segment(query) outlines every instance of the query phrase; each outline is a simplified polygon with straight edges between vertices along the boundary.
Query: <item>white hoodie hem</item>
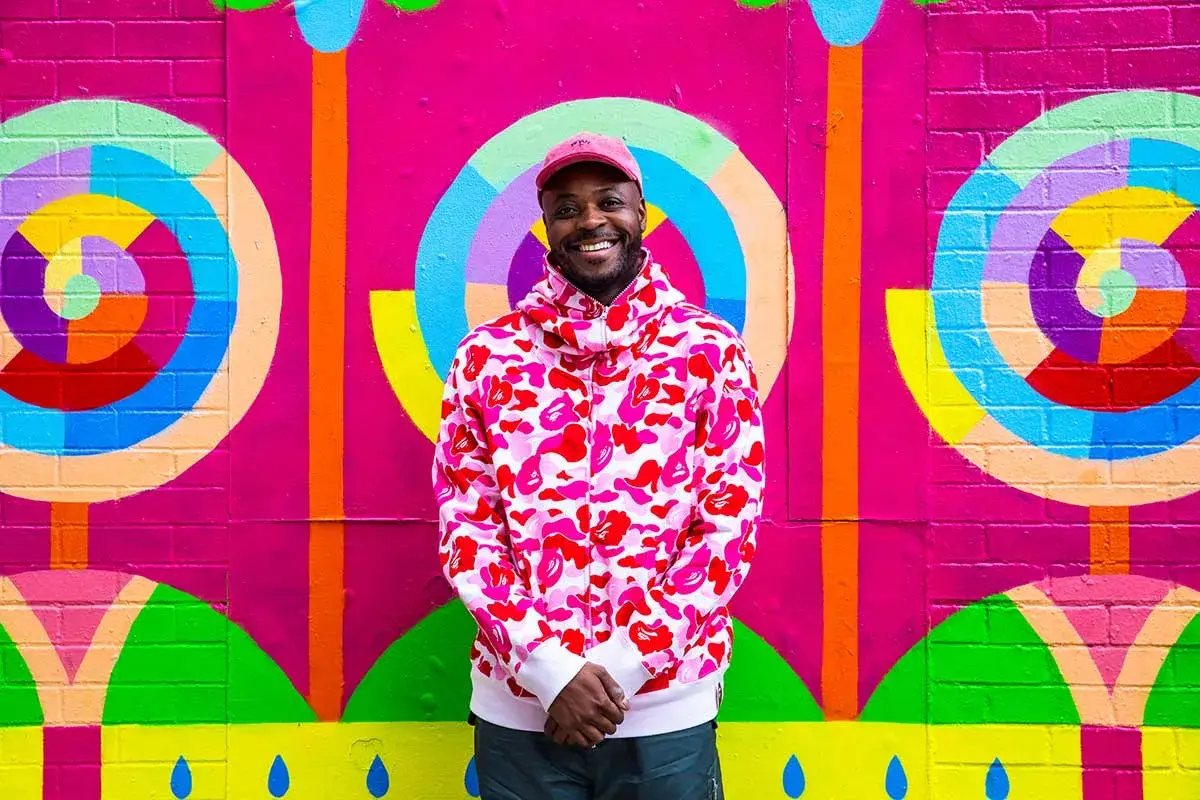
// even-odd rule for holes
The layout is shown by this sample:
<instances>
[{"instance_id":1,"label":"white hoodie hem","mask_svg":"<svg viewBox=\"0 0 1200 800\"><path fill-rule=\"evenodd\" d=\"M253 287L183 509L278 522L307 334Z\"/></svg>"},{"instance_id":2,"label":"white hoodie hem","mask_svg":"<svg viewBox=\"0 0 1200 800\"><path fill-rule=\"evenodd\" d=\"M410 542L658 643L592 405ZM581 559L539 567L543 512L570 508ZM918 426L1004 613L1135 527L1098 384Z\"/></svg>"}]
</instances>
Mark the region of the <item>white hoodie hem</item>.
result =
<instances>
[{"instance_id":1,"label":"white hoodie hem","mask_svg":"<svg viewBox=\"0 0 1200 800\"><path fill-rule=\"evenodd\" d=\"M717 672L693 683L675 684L665 689L629 698L631 708L626 712L624 721L610 738L627 738L657 735L676 732L709 722L716 719L724 672ZM503 682L485 676L473 669L471 674L473 687L470 709L479 718L494 725L520 731L541 732L545 728L547 713L536 699L514 697Z\"/></svg>"}]
</instances>

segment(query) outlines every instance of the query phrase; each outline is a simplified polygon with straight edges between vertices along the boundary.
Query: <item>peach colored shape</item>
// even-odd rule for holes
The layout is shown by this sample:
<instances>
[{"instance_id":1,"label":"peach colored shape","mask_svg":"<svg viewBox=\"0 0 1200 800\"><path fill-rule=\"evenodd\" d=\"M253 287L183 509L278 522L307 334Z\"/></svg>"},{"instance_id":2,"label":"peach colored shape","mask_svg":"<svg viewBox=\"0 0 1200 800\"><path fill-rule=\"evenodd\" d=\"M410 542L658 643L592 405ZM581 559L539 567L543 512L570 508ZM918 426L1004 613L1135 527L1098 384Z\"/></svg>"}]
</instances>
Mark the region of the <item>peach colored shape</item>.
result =
<instances>
[{"instance_id":1,"label":"peach colored shape","mask_svg":"<svg viewBox=\"0 0 1200 800\"><path fill-rule=\"evenodd\" d=\"M114 602L104 614L75 676L71 678L41 621L10 578L0 578L0 623L10 635L24 659L36 684L46 726L101 725L109 679L133 623L158 584L135 576L121 591Z\"/></svg>"},{"instance_id":2,"label":"peach colored shape","mask_svg":"<svg viewBox=\"0 0 1200 800\"><path fill-rule=\"evenodd\" d=\"M981 286L982 316L985 328L1005 362L1016 372L1023 377L1027 376L1053 352L1054 346L1037 325L1030 303L1028 287L1019 284L998 282L983 282Z\"/></svg>"},{"instance_id":3,"label":"peach colored shape","mask_svg":"<svg viewBox=\"0 0 1200 800\"><path fill-rule=\"evenodd\" d=\"M709 186L729 214L745 256L746 268L746 315L743 336L753 361L762 396L766 397L782 369L794 324L794 273L788 238L785 212L772 189L740 151L735 151L717 170L709 182Z\"/></svg>"}]
</instances>

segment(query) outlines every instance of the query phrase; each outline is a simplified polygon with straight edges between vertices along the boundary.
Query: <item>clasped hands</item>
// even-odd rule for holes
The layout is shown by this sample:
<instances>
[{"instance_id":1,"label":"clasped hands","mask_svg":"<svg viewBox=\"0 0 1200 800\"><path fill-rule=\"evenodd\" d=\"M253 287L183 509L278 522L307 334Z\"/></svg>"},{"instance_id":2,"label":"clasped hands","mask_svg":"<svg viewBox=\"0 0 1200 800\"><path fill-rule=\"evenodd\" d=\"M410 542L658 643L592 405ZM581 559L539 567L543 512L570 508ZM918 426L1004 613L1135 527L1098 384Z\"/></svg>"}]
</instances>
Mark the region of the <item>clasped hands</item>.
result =
<instances>
[{"instance_id":1,"label":"clasped hands","mask_svg":"<svg viewBox=\"0 0 1200 800\"><path fill-rule=\"evenodd\" d=\"M604 667L588 662L562 690L549 707L545 733L558 744L591 747L600 743L608 735L615 733L618 725L622 722L629 705L621 688Z\"/></svg>"}]
</instances>

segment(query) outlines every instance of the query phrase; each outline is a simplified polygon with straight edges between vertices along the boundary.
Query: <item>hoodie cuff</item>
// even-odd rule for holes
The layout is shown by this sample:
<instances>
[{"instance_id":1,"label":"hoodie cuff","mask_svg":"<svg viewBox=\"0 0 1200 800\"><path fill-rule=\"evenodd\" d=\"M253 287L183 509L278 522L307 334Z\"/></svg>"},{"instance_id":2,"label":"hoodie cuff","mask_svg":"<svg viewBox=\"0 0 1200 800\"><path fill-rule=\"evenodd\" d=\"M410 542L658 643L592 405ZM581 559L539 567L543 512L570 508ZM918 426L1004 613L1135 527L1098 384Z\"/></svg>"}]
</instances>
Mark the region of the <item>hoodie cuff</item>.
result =
<instances>
[{"instance_id":1,"label":"hoodie cuff","mask_svg":"<svg viewBox=\"0 0 1200 800\"><path fill-rule=\"evenodd\" d=\"M626 700L630 702L652 676L643 663L640 650L634 645L626 640L619 631L615 631L609 639L588 651L587 660L603 667L620 686L625 694Z\"/></svg>"},{"instance_id":2,"label":"hoodie cuff","mask_svg":"<svg viewBox=\"0 0 1200 800\"><path fill-rule=\"evenodd\" d=\"M548 710L561 691L580 671L587 663L587 659L573 653L556 640L548 640L543 642L534 649L518 671L517 680L526 689L536 695L544 709Z\"/></svg>"}]
</instances>

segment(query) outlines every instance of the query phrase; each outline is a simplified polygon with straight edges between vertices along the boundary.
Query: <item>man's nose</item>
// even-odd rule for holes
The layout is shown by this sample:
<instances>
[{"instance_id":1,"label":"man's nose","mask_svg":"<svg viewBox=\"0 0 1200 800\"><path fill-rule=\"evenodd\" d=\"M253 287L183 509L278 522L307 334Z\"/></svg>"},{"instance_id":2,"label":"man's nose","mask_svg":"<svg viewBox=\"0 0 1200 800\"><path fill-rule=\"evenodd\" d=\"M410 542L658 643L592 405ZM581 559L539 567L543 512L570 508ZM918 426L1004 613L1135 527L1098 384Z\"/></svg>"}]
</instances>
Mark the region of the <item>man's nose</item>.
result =
<instances>
[{"instance_id":1,"label":"man's nose","mask_svg":"<svg viewBox=\"0 0 1200 800\"><path fill-rule=\"evenodd\" d=\"M604 216L596 206L586 206L583 211L580 222L581 227L590 230L594 230L604 225L605 220Z\"/></svg>"}]
</instances>

